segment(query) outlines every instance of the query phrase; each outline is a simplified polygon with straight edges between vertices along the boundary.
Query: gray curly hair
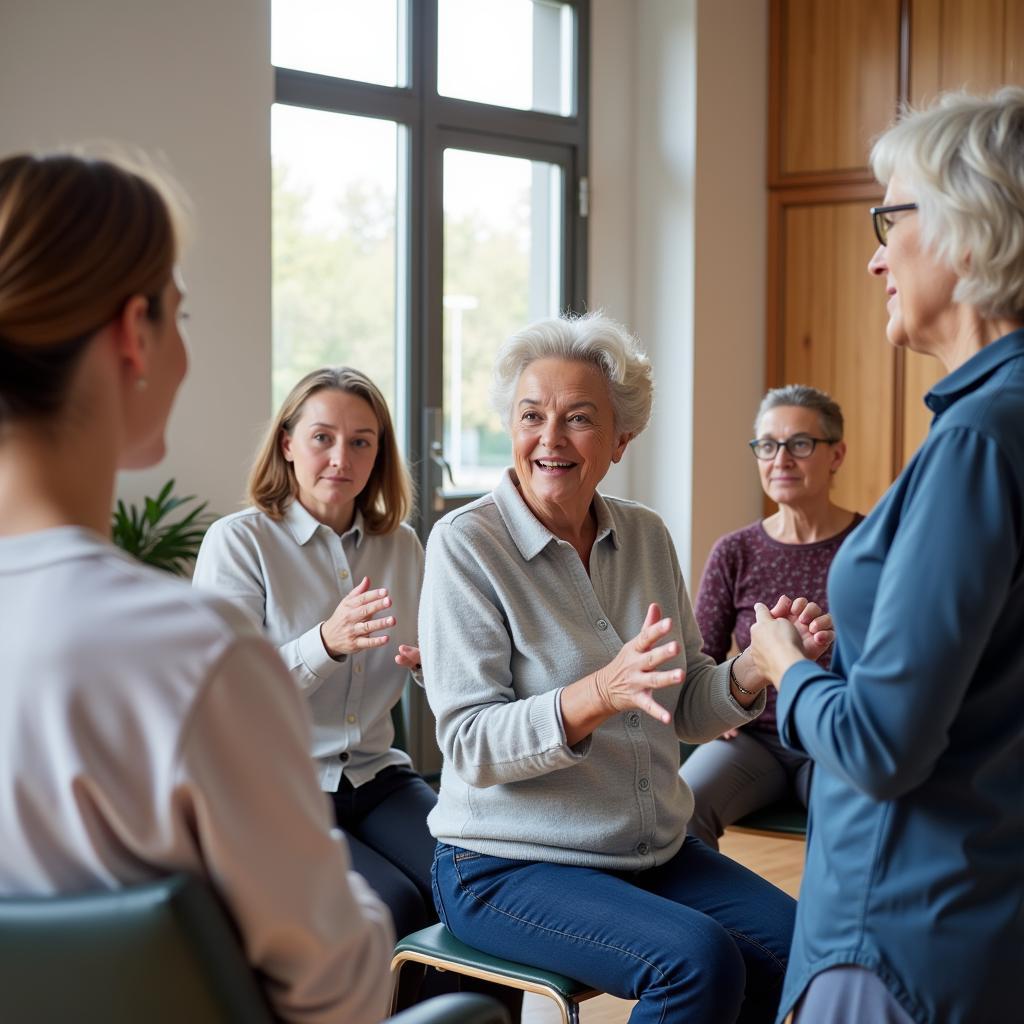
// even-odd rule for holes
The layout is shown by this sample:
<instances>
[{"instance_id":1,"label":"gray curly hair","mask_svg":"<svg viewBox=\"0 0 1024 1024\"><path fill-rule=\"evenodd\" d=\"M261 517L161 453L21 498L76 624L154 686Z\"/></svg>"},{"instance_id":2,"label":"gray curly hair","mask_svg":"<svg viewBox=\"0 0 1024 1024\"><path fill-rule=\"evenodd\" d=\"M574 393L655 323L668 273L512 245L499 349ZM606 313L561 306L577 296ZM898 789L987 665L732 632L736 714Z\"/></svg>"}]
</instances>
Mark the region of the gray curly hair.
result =
<instances>
[{"instance_id":1,"label":"gray curly hair","mask_svg":"<svg viewBox=\"0 0 1024 1024\"><path fill-rule=\"evenodd\" d=\"M546 358L557 358L588 363L595 366L607 380L614 413L616 432L637 436L649 422L653 400L653 385L651 365L638 340L621 324L597 311L580 316L568 314L535 322L510 337L504 344L496 357L491 395L493 405L506 429L510 429L515 390L522 372L534 361Z\"/></svg>"}]
</instances>

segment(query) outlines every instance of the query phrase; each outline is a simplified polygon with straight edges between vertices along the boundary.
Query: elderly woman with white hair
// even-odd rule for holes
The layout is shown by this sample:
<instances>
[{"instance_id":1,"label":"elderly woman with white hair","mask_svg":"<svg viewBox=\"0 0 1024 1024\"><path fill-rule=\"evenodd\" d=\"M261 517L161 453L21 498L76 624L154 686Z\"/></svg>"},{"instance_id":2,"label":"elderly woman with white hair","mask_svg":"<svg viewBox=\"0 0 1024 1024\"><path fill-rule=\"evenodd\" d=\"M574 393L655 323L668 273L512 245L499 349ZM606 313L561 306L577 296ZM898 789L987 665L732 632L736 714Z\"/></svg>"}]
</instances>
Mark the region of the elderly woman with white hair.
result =
<instances>
[{"instance_id":1,"label":"elderly woman with white hair","mask_svg":"<svg viewBox=\"0 0 1024 1024\"><path fill-rule=\"evenodd\" d=\"M797 1006L797 1022L905 1024L910 1021L952 1024L1006 1020L1017 1004L1024 959L1024 702L1024 313L1024 88L1008 88L988 99L953 94L931 109L909 113L879 139L872 154L875 173L887 187L884 206L871 210L879 245L867 268L886 282L889 342L937 357L948 373L924 399L934 416L928 437L885 496L839 551L827 587L837 635L831 672L806 659L798 636L761 606L751 636L756 663L779 685L778 718L783 743L815 761L808 853L782 1010Z\"/></svg>"},{"instance_id":2,"label":"elderly woman with white hair","mask_svg":"<svg viewBox=\"0 0 1024 1024\"><path fill-rule=\"evenodd\" d=\"M510 339L497 358L495 400L512 437L514 463L492 493L442 518L429 538L419 628L425 683L444 759L439 801L427 822L439 842L434 863L434 893L440 917L457 937L486 952L569 974L592 987L638 1001L630 1021L770 1021L776 1012L790 940L795 903L778 889L685 833L694 799L679 775L679 739L700 743L755 717L763 707L765 680L746 655L719 667L704 653L672 542L663 521L646 507L597 493L598 484L649 419L652 400L651 366L623 327L598 314L538 322ZM800 604L790 616L809 651L819 651L832 628L817 606Z\"/></svg>"}]
</instances>

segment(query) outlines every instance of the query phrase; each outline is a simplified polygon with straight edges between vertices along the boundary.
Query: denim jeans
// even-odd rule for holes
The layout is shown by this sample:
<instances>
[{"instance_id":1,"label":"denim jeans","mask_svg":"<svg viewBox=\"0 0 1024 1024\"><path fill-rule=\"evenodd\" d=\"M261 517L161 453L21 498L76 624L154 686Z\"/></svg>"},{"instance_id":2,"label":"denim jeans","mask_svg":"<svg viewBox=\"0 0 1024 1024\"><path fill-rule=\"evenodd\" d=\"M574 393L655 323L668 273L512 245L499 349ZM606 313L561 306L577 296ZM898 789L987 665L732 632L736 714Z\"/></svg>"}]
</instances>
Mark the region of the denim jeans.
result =
<instances>
[{"instance_id":1,"label":"denim jeans","mask_svg":"<svg viewBox=\"0 0 1024 1024\"><path fill-rule=\"evenodd\" d=\"M714 1024L772 1022L778 1006L795 916L795 901L771 884L690 836L675 857L660 867L634 873L497 858L438 843L433 866L433 895L441 920L460 939L482 951L533 966L558 971L603 992L639 1001L630 1017L631 1024Z\"/></svg>"}]
</instances>

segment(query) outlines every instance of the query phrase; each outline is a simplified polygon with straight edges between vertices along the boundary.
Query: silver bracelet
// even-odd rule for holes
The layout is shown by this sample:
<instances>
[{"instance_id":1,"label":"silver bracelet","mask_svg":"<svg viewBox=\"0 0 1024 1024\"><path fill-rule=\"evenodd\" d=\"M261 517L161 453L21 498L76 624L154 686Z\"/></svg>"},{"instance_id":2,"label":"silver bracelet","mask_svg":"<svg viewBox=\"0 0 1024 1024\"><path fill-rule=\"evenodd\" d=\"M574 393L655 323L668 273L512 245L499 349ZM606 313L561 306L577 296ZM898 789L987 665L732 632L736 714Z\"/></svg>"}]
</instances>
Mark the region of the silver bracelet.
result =
<instances>
[{"instance_id":1,"label":"silver bracelet","mask_svg":"<svg viewBox=\"0 0 1024 1024\"><path fill-rule=\"evenodd\" d=\"M730 683L735 687L737 691L746 696L755 697L758 695L758 691L752 691L745 688L740 684L735 674L734 669L735 663L741 655L737 655L730 663L729 676Z\"/></svg>"}]
</instances>

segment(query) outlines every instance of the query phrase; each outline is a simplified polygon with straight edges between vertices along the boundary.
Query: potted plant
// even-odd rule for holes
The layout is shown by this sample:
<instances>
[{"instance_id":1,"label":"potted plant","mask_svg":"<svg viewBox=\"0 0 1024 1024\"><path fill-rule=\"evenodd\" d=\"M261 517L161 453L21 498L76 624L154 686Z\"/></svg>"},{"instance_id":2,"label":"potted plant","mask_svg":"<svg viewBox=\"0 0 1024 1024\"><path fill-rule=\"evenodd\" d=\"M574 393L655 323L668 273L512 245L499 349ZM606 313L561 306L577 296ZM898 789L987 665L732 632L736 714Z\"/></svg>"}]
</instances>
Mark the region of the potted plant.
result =
<instances>
[{"instance_id":1,"label":"potted plant","mask_svg":"<svg viewBox=\"0 0 1024 1024\"><path fill-rule=\"evenodd\" d=\"M177 575L188 576L206 530L217 517L205 512L208 502L202 502L178 518L168 519L176 511L184 511L185 507L197 500L194 495L179 497L172 494L175 480L170 479L155 498L145 497L142 510L133 504L127 506L119 499L112 518L112 539L115 544L144 563Z\"/></svg>"}]
</instances>

